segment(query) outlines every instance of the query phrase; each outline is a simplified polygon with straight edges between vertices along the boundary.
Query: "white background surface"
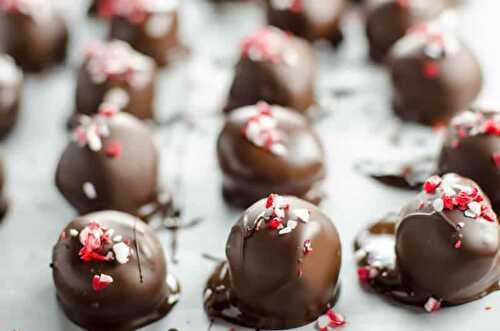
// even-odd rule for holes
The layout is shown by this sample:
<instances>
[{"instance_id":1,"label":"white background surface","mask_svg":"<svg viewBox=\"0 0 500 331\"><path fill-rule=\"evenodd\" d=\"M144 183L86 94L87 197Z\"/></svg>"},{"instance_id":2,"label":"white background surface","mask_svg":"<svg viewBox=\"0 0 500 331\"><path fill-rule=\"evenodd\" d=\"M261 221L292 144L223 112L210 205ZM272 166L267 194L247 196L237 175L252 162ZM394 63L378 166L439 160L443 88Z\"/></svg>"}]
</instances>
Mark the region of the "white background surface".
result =
<instances>
[{"instance_id":1,"label":"white background surface","mask_svg":"<svg viewBox=\"0 0 500 331\"><path fill-rule=\"evenodd\" d=\"M353 163L376 154L385 158L422 153L423 147L412 139L405 139L401 150L396 151L387 145L387 140L395 131L395 122L389 109L389 89L384 71L367 63L363 36L358 14L352 12L346 18L347 40L337 53L326 47L317 46L320 62L318 91L324 100L329 90L352 87L363 92L335 100L331 116L316 124L325 146L330 173L325 187L330 198L322 205L325 212L331 216L340 232L343 244L342 293L335 309L346 317L348 324L343 330L397 331L402 330L474 330L491 331L500 329L500 292L478 301L428 314L419 308L403 306L362 290L358 284L352 250L353 237L363 225L390 211L396 211L414 193L384 186L353 171ZM180 279L184 291L180 302L165 319L144 329L150 331L174 329L198 331L208 329L208 321L202 308L202 289L215 264L201 257L203 252L223 257L226 237L239 212L226 207L221 198L220 189L221 178L215 158L215 139L222 123L221 118L210 116L221 104L231 77L231 68L237 54L239 40L264 22L263 11L257 4L228 5L217 9L206 0L184 0L181 16L184 37L192 52L190 58L163 72L156 111L163 119L178 111L194 113L198 130L190 131L183 125L153 129L162 157L162 182L171 186L173 178L180 178L187 218L201 216L206 219L199 227L180 232L179 263L169 265L171 271ZM74 212L54 188L53 179L58 158L67 141L64 123L73 106L75 77L73 70L80 61L81 50L89 39L105 37L105 25L84 17L84 2L73 0L66 3L72 30L72 51L68 67L56 69L46 74L27 78L21 119L16 131L4 144L8 173L8 193L13 205L0 228L0 330L45 331L80 330L67 320L57 305L49 266L52 248L61 230L74 217ZM500 107L500 4L498 0L470 0L460 11L460 32L480 58L484 68L486 83L478 104ZM169 257L171 233L163 232L160 236ZM211 330L216 331L228 330L230 326L218 321ZM299 330L315 330L313 324ZM417 130L417 134L427 134L426 130ZM483 309L488 305L492 306L492 311Z\"/></svg>"}]
</instances>

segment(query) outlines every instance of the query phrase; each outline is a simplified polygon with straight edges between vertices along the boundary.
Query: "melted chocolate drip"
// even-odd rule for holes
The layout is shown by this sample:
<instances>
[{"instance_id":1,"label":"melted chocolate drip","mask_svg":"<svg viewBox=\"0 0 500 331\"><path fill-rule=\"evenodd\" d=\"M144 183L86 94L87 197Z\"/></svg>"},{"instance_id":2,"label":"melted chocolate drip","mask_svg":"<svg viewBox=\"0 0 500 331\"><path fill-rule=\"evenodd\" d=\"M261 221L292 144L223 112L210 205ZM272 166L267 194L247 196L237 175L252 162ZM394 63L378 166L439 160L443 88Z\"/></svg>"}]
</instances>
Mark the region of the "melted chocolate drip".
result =
<instances>
[{"instance_id":1,"label":"melted chocolate drip","mask_svg":"<svg viewBox=\"0 0 500 331\"><path fill-rule=\"evenodd\" d=\"M436 159L431 156L425 156L409 161L389 161L367 160L358 162L355 166L355 170L387 185L411 189L416 189L420 188L424 181L435 173L436 173Z\"/></svg>"}]
</instances>

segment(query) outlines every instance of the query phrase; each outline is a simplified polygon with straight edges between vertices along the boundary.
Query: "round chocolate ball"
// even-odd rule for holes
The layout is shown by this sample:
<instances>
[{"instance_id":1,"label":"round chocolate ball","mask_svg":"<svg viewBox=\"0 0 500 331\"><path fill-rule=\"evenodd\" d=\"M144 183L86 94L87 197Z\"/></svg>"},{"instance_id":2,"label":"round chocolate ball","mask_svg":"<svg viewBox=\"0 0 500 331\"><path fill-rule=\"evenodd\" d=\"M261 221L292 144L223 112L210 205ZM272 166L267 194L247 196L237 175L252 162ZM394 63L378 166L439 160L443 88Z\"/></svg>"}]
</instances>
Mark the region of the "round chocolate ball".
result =
<instances>
[{"instance_id":1,"label":"round chocolate ball","mask_svg":"<svg viewBox=\"0 0 500 331\"><path fill-rule=\"evenodd\" d=\"M396 235L396 251L398 267L400 271L403 287L414 299L425 303L428 311L442 303L451 305L464 303L484 296L496 287L500 278L500 226L489 200L476 183L469 179L453 174L448 174L442 177L435 176L426 181L422 192L413 199L402 209Z\"/></svg>"},{"instance_id":2,"label":"round chocolate ball","mask_svg":"<svg viewBox=\"0 0 500 331\"><path fill-rule=\"evenodd\" d=\"M317 204L321 201L323 194L321 187L326 174L323 149L318 136L304 117L297 113L279 106L271 106L263 101L253 106L247 106L232 112L228 117L225 125L218 138L217 149L219 164L224 176L223 183L223 195L227 202L238 207L245 208L273 192L285 195L293 195Z\"/></svg>"},{"instance_id":3,"label":"round chocolate ball","mask_svg":"<svg viewBox=\"0 0 500 331\"><path fill-rule=\"evenodd\" d=\"M482 84L482 75L480 66L475 56L453 33L449 31L437 21L414 28L410 33L395 44L389 57L389 68L392 78L394 94L394 110L403 120L414 121L429 125L434 125L446 123L456 114L468 108L480 92Z\"/></svg>"},{"instance_id":4,"label":"round chocolate ball","mask_svg":"<svg viewBox=\"0 0 500 331\"><path fill-rule=\"evenodd\" d=\"M447 0L372 0L367 2L366 7L366 33L369 44L369 52L371 59L377 62L383 61L394 44L407 33L409 29L428 20L436 18L447 6Z\"/></svg>"},{"instance_id":5,"label":"round chocolate ball","mask_svg":"<svg viewBox=\"0 0 500 331\"><path fill-rule=\"evenodd\" d=\"M93 117L83 117L81 125L74 130L72 140L65 149L57 166L56 179L57 188L70 204L81 214L107 209L122 211L143 218L147 221L150 210L160 205L158 185L158 155L149 129L139 120L127 113L117 112L115 108L108 106L103 106L100 114Z\"/></svg>"},{"instance_id":6,"label":"round chocolate ball","mask_svg":"<svg viewBox=\"0 0 500 331\"><path fill-rule=\"evenodd\" d=\"M289 31L298 36L306 39L310 41L314 41L322 39L328 40L335 46L339 45L343 38L343 35L340 26L342 16L346 7L346 0L266 0L268 23L285 31Z\"/></svg>"},{"instance_id":7,"label":"round chocolate ball","mask_svg":"<svg viewBox=\"0 0 500 331\"><path fill-rule=\"evenodd\" d=\"M79 71L76 92L76 103L75 114L71 120L75 121L80 114L93 115L97 113L102 103L112 104L127 112L132 114L141 119L154 119L154 100L157 69L154 61L134 50L124 42L115 40L106 44L98 43L90 44L86 51L85 61Z\"/></svg>"},{"instance_id":8,"label":"round chocolate ball","mask_svg":"<svg viewBox=\"0 0 500 331\"><path fill-rule=\"evenodd\" d=\"M18 118L19 109L23 79L22 71L17 67L13 59L7 55L0 55L0 138L3 138L11 132Z\"/></svg>"},{"instance_id":9,"label":"round chocolate ball","mask_svg":"<svg viewBox=\"0 0 500 331\"><path fill-rule=\"evenodd\" d=\"M26 1L22 0L0 1L0 46L2 50L13 57L23 70L37 72L41 71L52 65L64 61L68 40L68 32L66 24L61 14L53 1L33 0Z\"/></svg>"},{"instance_id":10,"label":"round chocolate ball","mask_svg":"<svg viewBox=\"0 0 500 331\"><path fill-rule=\"evenodd\" d=\"M241 107L254 104L261 100L292 109L302 113L307 112L315 103L315 89L314 85L316 64L313 49L307 41L293 36L277 28L271 27L265 27L245 38L241 44L241 56L235 70L235 76L231 86L225 111L226 113Z\"/></svg>"},{"instance_id":11,"label":"round chocolate ball","mask_svg":"<svg viewBox=\"0 0 500 331\"><path fill-rule=\"evenodd\" d=\"M303 200L288 196L271 195L266 199L262 199L246 210L232 229L226 245L227 264L221 265L209 281L205 293L205 308L210 316L222 318L234 323L257 329L282 329L298 327L310 323L322 315L335 302L339 286L338 280L341 263L341 245L338 233L331 220L315 206Z\"/></svg>"},{"instance_id":12,"label":"round chocolate ball","mask_svg":"<svg viewBox=\"0 0 500 331\"><path fill-rule=\"evenodd\" d=\"M98 9L100 16L111 19L111 29L109 35L110 39L119 39L127 42L140 52L154 59L159 66L165 66L173 59L182 47L178 38L178 0L141 0L137 1L121 0L99 0Z\"/></svg>"},{"instance_id":13,"label":"round chocolate ball","mask_svg":"<svg viewBox=\"0 0 500 331\"><path fill-rule=\"evenodd\" d=\"M52 265L53 277L59 303L69 319L85 329L98 331L113 330L135 330L163 318L177 302L180 290L177 280L167 272L166 260L160 242L153 231L139 219L124 213L112 211L103 211L79 217L66 226L53 250Z\"/></svg>"},{"instance_id":14,"label":"round chocolate ball","mask_svg":"<svg viewBox=\"0 0 500 331\"><path fill-rule=\"evenodd\" d=\"M477 110L475 111L466 111L461 114L456 116L451 122L441 153L439 161L439 173L454 172L470 178L478 183L491 200L495 211L500 211L500 113L495 111Z\"/></svg>"}]
</instances>

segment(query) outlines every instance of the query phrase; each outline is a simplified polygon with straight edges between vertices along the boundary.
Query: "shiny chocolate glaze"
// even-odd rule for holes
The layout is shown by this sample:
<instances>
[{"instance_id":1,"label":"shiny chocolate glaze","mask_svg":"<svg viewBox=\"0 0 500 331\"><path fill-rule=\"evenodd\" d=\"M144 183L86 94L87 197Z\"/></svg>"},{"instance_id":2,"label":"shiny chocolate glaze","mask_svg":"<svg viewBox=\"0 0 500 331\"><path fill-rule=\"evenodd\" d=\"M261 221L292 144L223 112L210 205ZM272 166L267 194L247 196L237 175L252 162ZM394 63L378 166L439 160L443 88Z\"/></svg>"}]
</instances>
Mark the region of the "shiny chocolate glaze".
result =
<instances>
[{"instance_id":1,"label":"shiny chocolate glaze","mask_svg":"<svg viewBox=\"0 0 500 331\"><path fill-rule=\"evenodd\" d=\"M482 75L480 66L475 56L466 46L451 33L446 32L436 34L436 38L445 38L443 53L439 55L430 53L435 51L435 46L428 42L435 37L422 37L422 33L417 31L407 35L395 44L389 56L389 69L392 77L394 96L394 110L403 120L420 122L429 125L433 125L447 123L453 116L469 107L481 90L482 84ZM453 47L446 48L452 43Z\"/></svg>"},{"instance_id":2,"label":"shiny chocolate glaze","mask_svg":"<svg viewBox=\"0 0 500 331\"><path fill-rule=\"evenodd\" d=\"M138 219L130 215L113 211L104 211L79 217L67 225L53 249L52 265L54 282L59 303L69 319L87 330L94 331L106 331L110 330L131 331L152 323L164 317L177 302L180 292L179 282L167 271L166 261L161 244L152 230ZM131 249L131 254L127 263L121 264L116 261L82 261L78 255L83 246L78 237L71 234L74 230L81 232L92 220L105 227L114 230L114 236L120 235ZM92 285L92 276L106 273L114 280L108 287L96 291ZM105 243L102 251L112 251L112 244Z\"/></svg>"},{"instance_id":3,"label":"shiny chocolate glaze","mask_svg":"<svg viewBox=\"0 0 500 331\"><path fill-rule=\"evenodd\" d=\"M468 112L466 113L473 114L472 123L455 124L453 119L449 129L441 153L439 160L439 173L455 172L470 178L477 182L491 200L496 213L500 212L500 165L497 165L494 159L494 155L500 152L500 130L497 133L493 132L482 132L479 126L484 124L487 121L495 121L500 129L500 122L499 112L483 110L478 110L473 113ZM468 134L461 138L459 134L464 127L468 126L474 130L479 129L478 133L470 135ZM458 120L468 115L464 113L456 117ZM477 123L474 123L474 118L484 118Z\"/></svg>"},{"instance_id":4,"label":"shiny chocolate glaze","mask_svg":"<svg viewBox=\"0 0 500 331\"><path fill-rule=\"evenodd\" d=\"M80 214L84 214L95 211L109 209L122 211L146 219L150 217L149 210L158 208L161 203L158 187L158 155L150 131L142 122L131 115L122 112L104 120L109 130L109 135L102 138L102 148L95 152L87 146L82 146L73 140L68 144L61 157L56 172L56 185L60 192L67 200ZM114 145L118 145L121 150L119 155L115 157L108 155L108 149ZM85 182L91 184L95 191L95 197L89 196L84 189Z\"/></svg>"},{"instance_id":5,"label":"shiny chocolate glaze","mask_svg":"<svg viewBox=\"0 0 500 331\"><path fill-rule=\"evenodd\" d=\"M366 33L369 44L369 54L372 60L378 62L382 62L394 44L407 33L408 30L416 25L437 17L448 5L448 1L444 0L412 0L408 1L388 0L371 0L366 2Z\"/></svg>"},{"instance_id":6,"label":"shiny chocolate glaze","mask_svg":"<svg viewBox=\"0 0 500 331\"><path fill-rule=\"evenodd\" d=\"M402 210L399 216L380 221L362 232L356 240L355 247L360 267L358 271L360 278L375 289L388 294L405 303L420 305L428 303L430 298L444 305L458 305L480 298L491 292L499 289L500 273L500 227L496 219L489 221L482 217L470 218L460 208L437 210L435 200L442 196L443 191L436 190L435 192L422 192L409 202ZM491 207L488 199L474 182L466 178L453 174L443 176L441 187L466 186L476 190L482 196L485 207Z\"/></svg>"},{"instance_id":7,"label":"shiny chocolate glaze","mask_svg":"<svg viewBox=\"0 0 500 331\"><path fill-rule=\"evenodd\" d=\"M342 16L346 7L346 0L298 0L292 1L289 5L284 7L279 0L266 0L268 23L283 30L291 32L310 41L315 41L321 39L329 40L335 47L343 40L343 35L340 26Z\"/></svg>"},{"instance_id":8,"label":"shiny chocolate glaze","mask_svg":"<svg viewBox=\"0 0 500 331\"><path fill-rule=\"evenodd\" d=\"M8 11L0 10L0 46L3 52L7 53L12 56L23 70L33 72L39 72L53 65L64 61L69 37L66 24L60 14L53 8L46 8L42 11L34 9L34 13L23 13L15 11ZM53 6L49 1L42 4L48 7Z\"/></svg>"},{"instance_id":9,"label":"shiny chocolate glaze","mask_svg":"<svg viewBox=\"0 0 500 331\"><path fill-rule=\"evenodd\" d=\"M204 294L205 306L208 315L213 318L221 318L237 324L254 328L273 329L281 329L298 327L313 321L326 311L328 306L334 303L338 292L338 280L341 263L341 245L338 233L331 220L314 205L294 197L283 197L285 203L289 203L289 209L302 208L309 210L310 218L307 223L299 222L296 228L289 233L280 235L277 229L273 229L266 217L266 199L257 202L244 213L233 228L227 242L226 251L228 262L218 266L214 274L209 280ZM304 244L309 239L313 251L305 253Z\"/></svg>"},{"instance_id":10,"label":"shiny chocolate glaze","mask_svg":"<svg viewBox=\"0 0 500 331\"><path fill-rule=\"evenodd\" d=\"M320 202L323 197L322 184L326 175L324 160L324 152L319 138L305 118L293 111L277 106L272 106L272 111L277 123L276 131L282 136L282 144L287 151L282 154L276 154L254 144L242 134L243 127L258 110L258 106L247 106L232 112L227 118L226 124L219 135L217 146L217 153L220 167L223 173L223 193L225 200L236 207L245 208L271 193L275 193L296 196L316 204Z\"/></svg>"},{"instance_id":11,"label":"shiny chocolate glaze","mask_svg":"<svg viewBox=\"0 0 500 331\"><path fill-rule=\"evenodd\" d=\"M267 27L272 40L268 45L279 45L275 55L280 58L279 60L271 59L261 56L257 56L247 55L243 52L235 70L235 76L229 94L227 104L224 110L226 113L246 105L252 105L261 100L286 107L305 114L315 103L315 90L314 86L316 63L313 49L306 41L288 34L276 28ZM257 36L262 30L249 37L259 40Z\"/></svg>"},{"instance_id":12,"label":"shiny chocolate glaze","mask_svg":"<svg viewBox=\"0 0 500 331\"><path fill-rule=\"evenodd\" d=\"M16 65L13 59L7 55L0 55L0 139L6 137L13 129L17 121L19 113L19 109L21 98L23 79L23 75L20 69Z\"/></svg>"}]
</instances>

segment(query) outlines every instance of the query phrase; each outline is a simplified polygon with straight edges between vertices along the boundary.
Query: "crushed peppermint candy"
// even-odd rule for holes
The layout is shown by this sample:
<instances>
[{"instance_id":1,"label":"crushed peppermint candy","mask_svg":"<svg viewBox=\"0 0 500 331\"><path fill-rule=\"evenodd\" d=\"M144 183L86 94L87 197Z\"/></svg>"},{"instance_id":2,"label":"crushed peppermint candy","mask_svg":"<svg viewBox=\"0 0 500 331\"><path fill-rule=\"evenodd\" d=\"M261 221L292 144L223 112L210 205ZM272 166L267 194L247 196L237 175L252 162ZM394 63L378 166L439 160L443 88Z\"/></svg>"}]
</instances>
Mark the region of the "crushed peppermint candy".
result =
<instances>
[{"instance_id":1,"label":"crushed peppermint candy","mask_svg":"<svg viewBox=\"0 0 500 331\"><path fill-rule=\"evenodd\" d=\"M109 143L105 148L105 155L111 158L118 158L121 156L122 150L122 146L118 143Z\"/></svg>"},{"instance_id":2,"label":"crushed peppermint candy","mask_svg":"<svg viewBox=\"0 0 500 331\"><path fill-rule=\"evenodd\" d=\"M44 0L0 0L0 10L7 12L18 13L33 17L36 21L47 21L51 19L55 13L56 9L54 5Z\"/></svg>"},{"instance_id":3,"label":"crushed peppermint candy","mask_svg":"<svg viewBox=\"0 0 500 331\"><path fill-rule=\"evenodd\" d=\"M262 61L274 63L288 63L286 60L288 56L286 53L293 51L285 49L291 37L290 35L274 27L263 27L256 32L244 39L241 44L241 53L242 57L258 62Z\"/></svg>"},{"instance_id":4,"label":"crushed peppermint candy","mask_svg":"<svg viewBox=\"0 0 500 331\"><path fill-rule=\"evenodd\" d=\"M317 321L317 325L319 329L319 331L328 331L330 327L331 328L335 328L343 326L347 323L346 322L343 316L337 313L331 308L329 308L325 314L320 316Z\"/></svg>"},{"instance_id":5,"label":"crushed peppermint candy","mask_svg":"<svg viewBox=\"0 0 500 331\"><path fill-rule=\"evenodd\" d=\"M122 41L114 40L108 43L94 42L87 47L86 54L86 68L92 80L97 84L101 84L107 81L112 81L125 82L134 87L142 88L153 79L155 68L154 60L136 51L129 45Z\"/></svg>"},{"instance_id":6,"label":"crushed peppermint candy","mask_svg":"<svg viewBox=\"0 0 500 331\"><path fill-rule=\"evenodd\" d=\"M95 275L92 279L92 287L95 291L99 291L106 288L113 282L113 278L110 276L105 274L101 274L99 275Z\"/></svg>"},{"instance_id":7,"label":"crushed peppermint candy","mask_svg":"<svg viewBox=\"0 0 500 331\"><path fill-rule=\"evenodd\" d=\"M305 209L297 209L291 208L289 203L285 202L285 200L282 196L275 194L270 194L266 200L265 205L266 210L264 214L265 220L270 229L278 230L278 235L284 235L290 233L297 228L299 223L305 223L309 222L309 211ZM260 221L262 216L258 216Z\"/></svg>"},{"instance_id":8,"label":"crushed peppermint candy","mask_svg":"<svg viewBox=\"0 0 500 331\"><path fill-rule=\"evenodd\" d=\"M304 7L304 5L303 0L271 0L271 7L276 10L287 10L294 13L299 13L303 11Z\"/></svg>"},{"instance_id":9,"label":"crushed peppermint candy","mask_svg":"<svg viewBox=\"0 0 500 331\"><path fill-rule=\"evenodd\" d=\"M437 212L441 212L445 210L459 210L463 212L466 217L479 220L483 220L491 222L497 222L497 216L490 205L487 200L477 187L471 185L467 185L455 183L451 180L447 182L446 177L455 175L448 175L442 178L438 176L434 176L427 180L424 186L424 192L437 195L437 197L432 199L432 207Z\"/></svg>"},{"instance_id":10,"label":"crushed peppermint candy","mask_svg":"<svg viewBox=\"0 0 500 331\"><path fill-rule=\"evenodd\" d=\"M286 147L281 142L282 138L277 129L277 122L273 114L272 106L262 101L256 105L258 113L250 117L246 122L242 130L243 136L249 141L255 145L277 155L284 155L287 151Z\"/></svg>"},{"instance_id":11,"label":"crushed peppermint candy","mask_svg":"<svg viewBox=\"0 0 500 331\"><path fill-rule=\"evenodd\" d=\"M151 14L167 13L176 10L178 6L178 0L100 0L98 4L98 12L101 17L114 17L116 16L126 18L131 23L135 25L143 23Z\"/></svg>"},{"instance_id":12,"label":"crushed peppermint candy","mask_svg":"<svg viewBox=\"0 0 500 331\"><path fill-rule=\"evenodd\" d=\"M497 168L500 168L500 152L495 152L494 154L493 152L492 159L494 163Z\"/></svg>"},{"instance_id":13,"label":"crushed peppermint candy","mask_svg":"<svg viewBox=\"0 0 500 331\"><path fill-rule=\"evenodd\" d=\"M121 264L125 264L129 261L130 251L130 247L122 241L114 245L113 246L113 250L115 257L116 261Z\"/></svg>"},{"instance_id":14,"label":"crushed peppermint candy","mask_svg":"<svg viewBox=\"0 0 500 331\"><path fill-rule=\"evenodd\" d=\"M453 148L459 148L461 139L482 135L491 135L500 136L500 112L490 111L472 111L468 110L461 113L452 119L449 132L450 139L450 143ZM492 156L494 161L495 161L494 156Z\"/></svg>"},{"instance_id":15,"label":"crushed peppermint candy","mask_svg":"<svg viewBox=\"0 0 500 331\"><path fill-rule=\"evenodd\" d=\"M313 252L312 244L311 240L307 239L309 240L305 240L303 246L304 246L303 250L305 255L306 255Z\"/></svg>"},{"instance_id":16,"label":"crushed peppermint candy","mask_svg":"<svg viewBox=\"0 0 500 331\"><path fill-rule=\"evenodd\" d=\"M432 297L430 297L427 301L424 306L425 310L429 313L435 312L441 308L441 301L436 299Z\"/></svg>"}]
</instances>

